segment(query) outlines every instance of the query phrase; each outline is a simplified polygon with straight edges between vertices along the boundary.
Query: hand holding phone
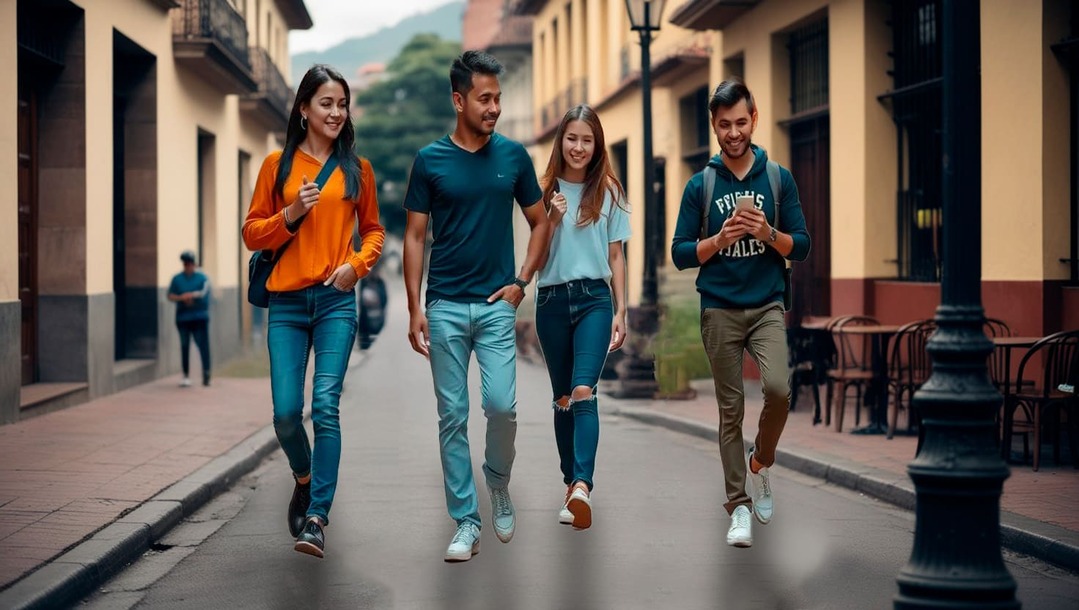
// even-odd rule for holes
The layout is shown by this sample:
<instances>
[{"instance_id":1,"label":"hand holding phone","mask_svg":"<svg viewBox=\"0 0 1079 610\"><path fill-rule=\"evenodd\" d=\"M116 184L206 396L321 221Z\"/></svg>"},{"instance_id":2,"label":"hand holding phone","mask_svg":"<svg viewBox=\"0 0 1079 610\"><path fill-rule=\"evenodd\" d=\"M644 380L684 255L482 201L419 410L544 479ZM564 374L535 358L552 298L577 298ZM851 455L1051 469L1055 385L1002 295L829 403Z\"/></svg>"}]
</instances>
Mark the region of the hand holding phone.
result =
<instances>
[{"instance_id":1,"label":"hand holding phone","mask_svg":"<svg viewBox=\"0 0 1079 610\"><path fill-rule=\"evenodd\" d=\"M754 208L754 199L752 195L739 195L736 199L736 210L750 210Z\"/></svg>"}]
</instances>

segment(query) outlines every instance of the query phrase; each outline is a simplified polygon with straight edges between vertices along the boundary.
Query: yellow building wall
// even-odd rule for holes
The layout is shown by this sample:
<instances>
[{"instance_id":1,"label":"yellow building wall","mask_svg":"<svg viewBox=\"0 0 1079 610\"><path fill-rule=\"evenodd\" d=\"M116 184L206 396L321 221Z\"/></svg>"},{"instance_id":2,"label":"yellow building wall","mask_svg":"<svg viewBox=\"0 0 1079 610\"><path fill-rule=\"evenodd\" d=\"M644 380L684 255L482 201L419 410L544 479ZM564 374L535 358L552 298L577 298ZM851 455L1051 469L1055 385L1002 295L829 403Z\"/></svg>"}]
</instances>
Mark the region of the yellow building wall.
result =
<instances>
[{"instance_id":1,"label":"yellow building wall","mask_svg":"<svg viewBox=\"0 0 1079 610\"><path fill-rule=\"evenodd\" d=\"M10 119L16 117L18 111L17 80L17 45L16 0L0 0L0 81L9 84L0 89L0 116L10 118L0 122L0 192L0 247L0 303L19 300L18 255L18 122Z\"/></svg>"},{"instance_id":2,"label":"yellow building wall","mask_svg":"<svg viewBox=\"0 0 1079 610\"><path fill-rule=\"evenodd\" d=\"M238 95L224 95L198 75L178 66L172 58L172 22L158 7L143 0L129 0L104 4L87 0L78 1L86 10L86 83L87 141L94 154L87 154L87 294L112 292L112 214L92 211L112 208L112 72L113 28L156 56L158 185L157 220L157 285L165 286L180 268L179 253L198 246L198 135L200 130L214 135L214 187L206 201L203 238L204 260L200 263L218 287L239 286L241 269L234 254L242 250L239 234L240 208L246 210L248 202L238 200L239 185L238 152L242 150L252 155L251 181L256 175L263 158L278 145L270 133L252 124L242 127ZM264 1L258 21L263 25L259 37L263 45L282 37L279 25L273 27L274 36L269 38L265 24L284 24L274 2ZM255 42L254 3L248 3L249 42ZM286 72L287 60L278 68Z\"/></svg>"}]
</instances>

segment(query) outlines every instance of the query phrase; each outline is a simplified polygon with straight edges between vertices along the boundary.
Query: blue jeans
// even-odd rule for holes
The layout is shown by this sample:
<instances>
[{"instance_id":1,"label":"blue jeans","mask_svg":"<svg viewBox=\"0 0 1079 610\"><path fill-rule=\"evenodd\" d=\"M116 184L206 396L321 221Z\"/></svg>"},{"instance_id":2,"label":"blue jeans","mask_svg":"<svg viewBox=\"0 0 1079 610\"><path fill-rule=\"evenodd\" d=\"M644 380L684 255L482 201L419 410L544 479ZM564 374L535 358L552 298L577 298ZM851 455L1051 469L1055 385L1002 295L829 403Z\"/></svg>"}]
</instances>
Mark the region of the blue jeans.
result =
<instances>
[{"instance_id":1,"label":"blue jeans","mask_svg":"<svg viewBox=\"0 0 1079 610\"><path fill-rule=\"evenodd\" d=\"M345 292L320 284L300 290L270 294L267 339L270 360L274 429L295 476L302 477L311 474L311 498L307 517L318 517L326 524L336 489L341 450L339 406L343 382L356 332L357 316L355 296L352 291ZM314 372L311 410L314 433L313 451L302 420L304 387L308 357L314 348Z\"/></svg>"},{"instance_id":2,"label":"blue jeans","mask_svg":"<svg viewBox=\"0 0 1079 610\"><path fill-rule=\"evenodd\" d=\"M537 294L536 329L551 381L554 404L554 429L565 485L581 480L592 490L599 433L599 427L595 391L608 353L613 315L613 306L609 287L604 280L576 280L563 284L540 288ZM585 400L570 401L570 408L560 408L557 403L560 398L571 396L573 388L581 386L592 387L592 398Z\"/></svg>"},{"instance_id":3,"label":"blue jeans","mask_svg":"<svg viewBox=\"0 0 1079 610\"><path fill-rule=\"evenodd\" d=\"M470 303L435 300L427 304L431 364L439 418L439 438L448 513L459 524L469 520L477 526L481 524L467 432L469 397L467 379L471 353L475 352L480 369L482 406L487 422L484 474L489 488L507 488L515 455L516 417L516 373L515 308L505 301Z\"/></svg>"}]
</instances>

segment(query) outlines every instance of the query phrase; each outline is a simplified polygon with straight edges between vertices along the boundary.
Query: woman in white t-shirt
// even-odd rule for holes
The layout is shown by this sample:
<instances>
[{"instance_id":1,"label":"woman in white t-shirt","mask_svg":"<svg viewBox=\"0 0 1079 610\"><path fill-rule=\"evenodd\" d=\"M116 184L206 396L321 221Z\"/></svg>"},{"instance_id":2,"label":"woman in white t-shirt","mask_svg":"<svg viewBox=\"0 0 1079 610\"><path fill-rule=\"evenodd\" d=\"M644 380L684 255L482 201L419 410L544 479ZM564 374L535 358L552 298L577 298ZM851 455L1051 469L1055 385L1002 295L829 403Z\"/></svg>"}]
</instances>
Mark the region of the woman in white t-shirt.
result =
<instances>
[{"instance_id":1,"label":"woman in white t-shirt","mask_svg":"<svg viewBox=\"0 0 1079 610\"><path fill-rule=\"evenodd\" d=\"M556 132L551 157L541 184L552 228L551 243L538 277L536 328L552 385L555 435L564 482L568 486L558 521L582 530L591 526L591 494L599 433L596 388L608 353L620 348L626 337L626 267L622 243L631 236L625 192L612 171L599 118L591 107L580 104L566 113Z\"/></svg>"}]
</instances>

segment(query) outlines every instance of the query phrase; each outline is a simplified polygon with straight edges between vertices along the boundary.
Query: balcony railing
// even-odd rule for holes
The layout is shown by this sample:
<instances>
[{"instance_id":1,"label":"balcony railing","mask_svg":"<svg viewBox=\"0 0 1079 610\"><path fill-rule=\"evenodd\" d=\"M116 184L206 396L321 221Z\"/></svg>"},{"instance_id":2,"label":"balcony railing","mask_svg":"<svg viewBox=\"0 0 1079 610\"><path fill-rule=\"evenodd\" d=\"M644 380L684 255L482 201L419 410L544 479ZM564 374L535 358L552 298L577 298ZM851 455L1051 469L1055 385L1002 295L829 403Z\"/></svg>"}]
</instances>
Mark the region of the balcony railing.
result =
<instances>
[{"instance_id":1,"label":"balcony railing","mask_svg":"<svg viewBox=\"0 0 1079 610\"><path fill-rule=\"evenodd\" d=\"M255 79L258 85L258 91L244 97L241 104L242 109L255 111L267 126L273 129L283 131L286 127L294 96L293 92L267 51L258 47L251 47L250 52Z\"/></svg>"},{"instance_id":2,"label":"balcony railing","mask_svg":"<svg viewBox=\"0 0 1079 610\"><path fill-rule=\"evenodd\" d=\"M226 0L183 0L181 8L173 9L173 28L174 56L178 61L189 65L230 93L252 92L257 88L252 72L252 66L247 43L248 35L245 20Z\"/></svg>"},{"instance_id":3,"label":"balcony railing","mask_svg":"<svg viewBox=\"0 0 1079 610\"><path fill-rule=\"evenodd\" d=\"M572 80L569 85L559 93L541 109L541 124L540 133L545 132L556 127L568 110L579 104L587 102L588 79L586 77Z\"/></svg>"}]
</instances>

